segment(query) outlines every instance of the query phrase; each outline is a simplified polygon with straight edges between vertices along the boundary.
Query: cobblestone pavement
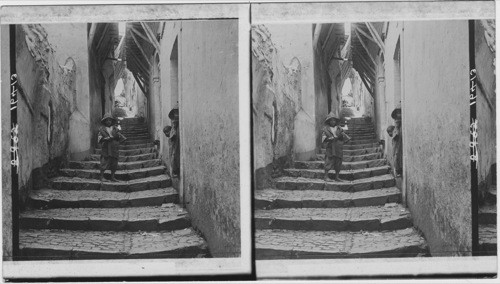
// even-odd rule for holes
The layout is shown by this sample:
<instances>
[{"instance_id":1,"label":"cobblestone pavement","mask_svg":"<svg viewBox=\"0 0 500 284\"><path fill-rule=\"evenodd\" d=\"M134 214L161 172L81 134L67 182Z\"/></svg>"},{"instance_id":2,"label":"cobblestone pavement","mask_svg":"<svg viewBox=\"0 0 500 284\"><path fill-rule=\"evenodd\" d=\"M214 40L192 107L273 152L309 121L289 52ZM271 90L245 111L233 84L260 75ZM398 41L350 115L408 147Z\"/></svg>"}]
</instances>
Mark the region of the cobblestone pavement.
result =
<instances>
[{"instance_id":1,"label":"cobblestone pavement","mask_svg":"<svg viewBox=\"0 0 500 284\"><path fill-rule=\"evenodd\" d=\"M344 160L341 167L340 178L346 180L342 182L332 181L324 182L324 149L319 149L316 161L295 161L294 167L283 171L283 176L275 177L273 181L273 188L255 191L254 214L256 233L256 259L328 258L347 257L404 257L428 255L428 248L424 239L412 226L410 213L401 203L401 191L397 188L395 179L378 143L375 139L373 125L355 118L355 123L348 126L353 142L344 145ZM334 178L334 171L329 171L329 177Z\"/></svg>"},{"instance_id":2,"label":"cobblestone pavement","mask_svg":"<svg viewBox=\"0 0 500 284\"><path fill-rule=\"evenodd\" d=\"M367 153L369 154L351 155L347 155L343 156L343 162L354 162L365 161L382 158L382 153ZM326 160L325 159L325 154L317 154L317 158L322 161Z\"/></svg>"},{"instance_id":3,"label":"cobblestone pavement","mask_svg":"<svg viewBox=\"0 0 500 284\"><path fill-rule=\"evenodd\" d=\"M20 214L21 219L28 218L58 219L75 220L107 220L130 221L134 221L143 219L147 220L152 219L173 219L180 216L184 216L188 213L183 208L175 204L165 204L169 206L134 207L114 208L61 208L42 210L31 210Z\"/></svg>"},{"instance_id":4,"label":"cobblestone pavement","mask_svg":"<svg viewBox=\"0 0 500 284\"><path fill-rule=\"evenodd\" d=\"M283 208L271 210L256 210L254 214L257 229L268 229L270 228L294 230L304 230L312 228L316 230L338 231L345 230L352 231L367 230L371 231L385 229L400 229L405 228L411 225L409 218L409 212L401 206L396 204L385 204L390 206L331 208Z\"/></svg>"},{"instance_id":5,"label":"cobblestone pavement","mask_svg":"<svg viewBox=\"0 0 500 284\"><path fill-rule=\"evenodd\" d=\"M166 174L144 178L139 178L128 181L120 181L116 182L106 181L102 182L97 179L73 177L57 177L51 180L52 188L66 190L105 190L114 191L129 192L152 189L156 189L171 186L171 178Z\"/></svg>"},{"instance_id":6,"label":"cobblestone pavement","mask_svg":"<svg viewBox=\"0 0 500 284\"><path fill-rule=\"evenodd\" d=\"M370 148L365 148L353 150L348 150L344 149L343 151L343 155L345 156L360 155L366 154L381 153L382 151L383 150L379 147L374 147ZM326 150L323 148L324 149L320 149L319 154L325 154Z\"/></svg>"},{"instance_id":7,"label":"cobblestone pavement","mask_svg":"<svg viewBox=\"0 0 500 284\"><path fill-rule=\"evenodd\" d=\"M128 142L121 145L118 169L115 176L121 181L115 182L99 180L99 148L84 161L71 161L66 169L59 171L63 175L49 180L49 187L32 191L29 196L28 209L20 214L20 248L23 259L27 260L117 258L137 258L150 257L154 258L211 257L205 242L191 227L188 212L179 205L179 196L176 190L170 187L172 182L149 138L146 124L128 123L125 119L124 131L128 131Z\"/></svg>"},{"instance_id":8,"label":"cobblestone pavement","mask_svg":"<svg viewBox=\"0 0 500 284\"><path fill-rule=\"evenodd\" d=\"M388 256L396 254L401 257L408 257L426 253L426 247L424 238L413 228L389 231L365 232L331 232L321 231L257 230L255 234L255 244L257 255L272 256L276 258L314 258L337 257L367 257L371 256L376 257Z\"/></svg>"},{"instance_id":9,"label":"cobblestone pavement","mask_svg":"<svg viewBox=\"0 0 500 284\"><path fill-rule=\"evenodd\" d=\"M489 204L482 205L479 209L478 221L479 223L479 248L482 255L497 255L497 230L496 226L497 222L497 210L496 199L493 199L493 203L488 205Z\"/></svg>"},{"instance_id":10,"label":"cobblestone pavement","mask_svg":"<svg viewBox=\"0 0 500 284\"><path fill-rule=\"evenodd\" d=\"M117 170L128 170L144 168L160 166L162 161L159 159L153 159L151 160L140 161L126 162L119 162ZM100 165L100 161L73 161L68 164L71 169L99 169Z\"/></svg>"},{"instance_id":11,"label":"cobblestone pavement","mask_svg":"<svg viewBox=\"0 0 500 284\"><path fill-rule=\"evenodd\" d=\"M386 165L384 166L376 167L359 169L351 170L340 170L340 179L346 179L351 180L365 178L387 174L390 172L390 166ZM285 169L285 173L292 177L300 177L312 179L324 179L324 170L304 169ZM334 178L335 171L329 171L330 178Z\"/></svg>"},{"instance_id":12,"label":"cobblestone pavement","mask_svg":"<svg viewBox=\"0 0 500 284\"><path fill-rule=\"evenodd\" d=\"M383 205L387 203L399 202L401 192L398 188L393 187L374 190L355 192L324 191L320 190L296 191L273 189L259 190L255 192L255 196L256 202L260 209L270 209L284 207L288 207L292 203L297 208L318 207L318 208L335 206L336 207L361 206L368 206Z\"/></svg>"},{"instance_id":13,"label":"cobblestone pavement","mask_svg":"<svg viewBox=\"0 0 500 284\"><path fill-rule=\"evenodd\" d=\"M120 162L128 162L141 161L145 161L158 158L156 153L145 153L147 154L130 155L126 156L120 155L119 159L117 160ZM100 155L96 154L93 154L88 157L89 162L90 161L100 161Z\"/></svg>"},{"instance_id":14,"label":"cobblestone pavement","mask_svg":"<svg viewBox=\"0 0 500 284\"><path fill-rule=\"evenodd\" d=\"M321 179L306 178L298 177L281 177L276 179L276 186L278 189L295 190L318 190L341 191L359 191L383 188L384 187L391 187L395 185L395 180L393 176L389 174L377 176L349 181L340 182L334 181L326 182Z\"/></svg>"},{"instance_id":15,"label":"cobblestone pavement","mask_svg":"<svg viewBox=\"0 0 500 284\"><path fill-rule=\"evenodd\" d=\"M178 202L178 194L176 190L172 188L163 188L161 189L148 190L128 193L124 192L103 191L87 190L73 191L49 189L36 190L30 193L30 199L33 201L37 201L40 207L52 207L54 203L59 207L120 207L111 205L116 204L127 204L130 206L143 206L146 204L162 205L164 203L169 203Z\"/></svg>"},{"instance_id":16,"label":"cobblestone pavement","mask_svg":"<svg viewBox=\"0 0 500 284\"><path fill-rule=\"evenodd\" d=\"M140 257L147 254L163 254L167 253L172 257L178 258L185 257L196 257L201 253L208 253L204 240L193 230L187 227L187 229L165 232L122 232L100 231L77 231L55 230L37 230L29 229L20 231L20 251L29 250L28 255L41 254L40 258L43 258L43 252L46 250L54 251L61 256L66 257L68 252L72 254L85 253L89 256L97 256L100 254L115 255L115 257L137 256Z\"/></svg>"},{"instance_id":17,"label":"cobblestone pavement","mask_svg":"<svg viewBox=\"0 0 500 284\"><path fill-rule=\"evenodd\" d=\"M351 170L367 168L375 167L379 167L387 164L387 161L384 159L377 159L373 160L353 162L343 162L340 170ZM324 161L295 161L295 168L304 169L324 169Z\"/></svg>"},{"instance_id":18,"label":"cobblestone pavement","mask_svg":"<svg viewBox=\"0 0 500 284\"><path fill-rule=\"evenodd\" d=\"M156 166L152 167L149 167L137 169L129 170L116 170L115 177L120 180L129 180L148 177L153 176L164 174L167 170L165 166ZM62 175L70 177L77 177L84 178L99 179L100 175L100 171L92 169L61 169L60 171Z\"/></svg>"},{"instance_id":19,"label":"cobblestone pavement","mask_svg":"<svg viewBox=\"0 0 500 284\"><path fill-rule=\"evenodd\" d=\"M479 243L482 245L489 245L489 246L493 245L496 247L497 243L497 232L496 225L492 224L488 224L486 225L480 225L479 228ZM496 253L496 248L495 249L495 255Z\"/></svg>"}]
</instances>

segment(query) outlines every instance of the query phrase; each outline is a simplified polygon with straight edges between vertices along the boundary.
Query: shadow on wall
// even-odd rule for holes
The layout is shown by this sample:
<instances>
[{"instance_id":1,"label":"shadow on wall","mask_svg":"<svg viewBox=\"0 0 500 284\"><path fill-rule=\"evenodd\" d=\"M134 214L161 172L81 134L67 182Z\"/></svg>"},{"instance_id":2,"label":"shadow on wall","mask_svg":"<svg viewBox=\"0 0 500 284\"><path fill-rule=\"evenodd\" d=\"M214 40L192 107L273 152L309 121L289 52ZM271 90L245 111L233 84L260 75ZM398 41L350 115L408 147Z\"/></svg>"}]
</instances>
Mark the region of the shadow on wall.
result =
<instances>
[{"instance_id":1,"label":"shadow on wall","mask_svg":"<svg viewBox=\"0 0 500 284\"><path fill-rule=\"evenodd\" d=\"M278 53L278 49L272 41L270 31L263 25L252 26L252 109L253 117L254 149L255 183L257 189L271 187L273 178L282 175L282 169L292 166L293 158L295 122L298 114L302 109L301 93L302 69L301 62L297 57L293 57L288 63L283 62Z\"/></svg>"},{"instance_id":2,"label":"shadow on wall","mask_svg":"<svg viewBox=\"0 0 500 284\"><path fill-rule=\"evenodd\" d=\"M56 59L57 52L53 47L54 42L49 42L46 29L41 25L17 25L16 30L16 70L18 77L18 90L19 94L18 107L19 140L24 142L19 144L19 205L22 210L25 206L30 190L46 187L48 180L56 175L60 167L64 165L69 158L70 123L72 112L76 111L76 65L72 58L68 58L63 66ZM87 39L83 38L82 44Z\"/></svg>"}]
</instances>

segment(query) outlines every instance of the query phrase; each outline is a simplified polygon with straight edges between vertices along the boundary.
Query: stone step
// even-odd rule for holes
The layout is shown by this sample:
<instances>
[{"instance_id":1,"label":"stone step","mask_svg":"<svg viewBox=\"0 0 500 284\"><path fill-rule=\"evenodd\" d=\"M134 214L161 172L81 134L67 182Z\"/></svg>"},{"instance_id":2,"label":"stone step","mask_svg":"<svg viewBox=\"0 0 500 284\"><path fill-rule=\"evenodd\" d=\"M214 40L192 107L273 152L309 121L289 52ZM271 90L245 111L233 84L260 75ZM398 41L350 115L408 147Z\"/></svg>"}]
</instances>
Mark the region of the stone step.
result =
<instances>
[{"instance_id":1,"label":"stone step","mask_svg":"<svg viewBox=\"0 0 500 284\"><path fill-rule=\"evenodd\" d=\"M497 196L496 185L491 185L488 189L483 192L484 193L483 200L488 204L492 204L490 205L496 204L497 198Z\"/></svg>"},{"instance_id":2,"label":"stone step","mask_svg":"<svg viewBox=\"0 0 500 284\"><path fill-rule=\"evenodd\" d=\"M137 131L135 130L146 131L144 130L148 131L149 129L150 128L146 125L143 125L139 124L133 125L121 124L121 127L122 131Z\"/></svg>"},{"instance_id":3,"label":"stone step","mask_svg":"<svg viewBox=\"0 0 500 284\"><path fill-rule=\"evenodd\" d=\"M376 142L372 143L364 144L344 144L343 150L353 150L369 148L379 147L379 143L378 142L374 143Z\"/></svg>"},{"instance_id":4,"label":"stone step","mask_svg":"<svg viewBox=\"0 0 500 284\"><path fill-rule=\"evenodd\" d=\"M191 228L182 230L154 232L124 232L102 231L80 231L58 230L38 230L32 229L20 230L19 237L19 247L22 260L49 260L98 259L151 258L188 258L209 257L208 247L202 237Z\"/></svg>"},{"instance_id":5,"label":"stone step","mask_svg":"<svg viewBox=\"0 0 500 284\"><path fill-rule=\"evenodd\" d=\"M128 181L113 182L109 181L101 182L96 179L89 179L65 177L58 177L54 178L49 182L51 183L50 187L54 189L65 190L97 190L108 191L131 192L156 189L170 187L172 184L170 177L166 175L160 175Z\"/></svg>"},{"instance_id":6,"label":"stone step","mask_svg":"<svg viewBox=\"0 0 500 284\"><path fill-rule=\"evenodd\" d=\"M358 155L344 155L343 157L343 161L346 162L355 162L371 160L380 159L383 157L383 153L379 152L377 153L366 154ZM325 159L325 154L317 154L317 158L320 160L324 161Z\"/></svg>"},{"instance_id":7,"label":"stone step","mask_svg":"<svg viewBox=\"0 0 500 284\"><path fill-rule=\"evenodd\" d=\"M311 231L367 231L396 230L408 228L412 227L409 211L399 204L393 203L389 203L384 206L353 207L345 208L286 208L266 210L254 210L254 223L256 229L306 230Z\"/></svg>"},{"instance_id":8,"label":"stone step","mask_svg":"<svg viewBox=\"0 0 500 284\"><path fill-rule=\"evenodd\" d=\"M347 123L355 124L372 123L372 119L368 117L351 117L350 119L346 119Z\"/></svg>"},{"instance_id":9,"label":"stone step","mask_svg":"<svg viewBox=\"0 0 500 284\"><path fill-rule=\"evenodd\" d=\"M125 134L130 135L150 135L149 130L145 129L140 130L139 128L138 130L124 129L122 127L121 133L125 135Z\"/></svg>"},{"instance_id":10,"label":"stone step","mask_svg":"<svg viewBox=\"0 0 500 284\"><path fill-rule=\"evenodd\" d=\"M145 123L145 118L143 117L127 117L122 119L121 118L121 122L126 123Z\"/></svg>"},{"instance_id":11,"label":"stone step","mask_svg":"<svg viewBox=\"0 0 500 284\"><path fill-rule=\"evenodd\" d=\"M354 170L366 168L379 167L386 165L387 163L386 159L379 159L375 160L371 160L355 162L343 162L340 170ZM298 169L324 169L324 161L294 161L294 167Z\"/></svg>"},{"instance_id":12,"label":"stone step","mask_svg":"<svg viewBox=\"0 0 500 284\"><path fill-rule=\"evenodd\" d=\"M153 143L147 143L143 144L127 145L119 145L119 149L122 150L131 150L139 148L146 148L155 147ZM96 147L96 149L101 149L103 145L99 144Z\"/></svg>"},{"instance_id":13,"label":"stone step","mask_svg":"<svg viewBox=\"0 0 500 284\"><path fill-rule=\"evenodd\" d=\"M401 199L401 191L394 186L389 188L385 188L373 190L350 193L351 192L323 191L314 190L306 191L295 191L272 189L259 190L255 191L255 196L254 205L256 209L298 208L331 208L350 207L373 206L385 205L387 203L398 203Z\"/></svg>"},{"instance_id":14,"label":"stone step","mask_svg":"<svg viewBox=\"0 0 500 284\"><path fill-rule=\"evenodd\" d=\"M118 159L120 166L120 162L126 163L132 162L147 161L151 161L157 159L157 153L155 152L151 152L153 153L148 153L135 155L131 155L123 156L125 155L120 155ZM93 154L88 157L88 161L100 161L100 155L98 154Z\"/></svg>"},{"instance_id":15,"label":"stone step","mask_svg":"<svg viewBox=\"0 0 500 284\"><path fill-rule=\"evenodd\" d=\"M346 145L361 145L372 144L376 144L377 142L377 140L375 139L367 139L363 140L351 140L348 142L343 144Z\"/></svg>"},{"instance_id":16,"label":"stone step","mask_svg":"<svg viewBox=\"0 0 500 284\"><path fill-rule=\"evenodd\" d=\"M375 130L373 129L368 129L364 130L362 129L358 129L346 128L348 129L344 129L344 133L345 132L348 134L375 134Z\"/></svg>"},{"instance_id":17,"label":"stone step","mask_svg":"<svg viewBox=\"0 0 500 284\"><path fill-rule=\"evenodd\" d=\"M102 231L80 231L58 230L43 230L27 229L19 231L19 249L22 260L41 260L62 259L66 260L79 259L105 259L144 258L193 258L210 256L206 242L192 228L182 230L151 232L124 232Z\"/></svg>"},{"instance_id":18,"label":"stone step","mask_svg":"<svg viewBox=\"0 0 500 284\"><path fill-rule=\"evenodd\" d=\"M156 148L154 147L149 147L147 148L139 148L128 150L119 150L119 155L122 156L122 155L127 156L132 156L151 153L156 153ZM95 154L100 155L102 150L103 149L95 149Z\"/></svg>"},{"instance_id":19,"label":"stone step","mask_svg":"<svg viewBox=\"0 0 500 284\"><path fill-rule=\"evenodd\" d=\"M367 168L352 170L341 170L339 175L340 179L349 180L349 181L372 177L375 176L386 175L390 173L390 166L386 165L379 167ZM295 169L285 169L284 172L289 176L293 177L297 177L312 179L324 179L324 170ZM335 171L331 170L328 175L332 180L335 176Z\"/></svg>"},{"instance_id":20,"label":"stone step","mask_svg":"<svg viewBox=\"0 0 500 284\"><path fill-rule=\"evenodd\" d=\"M119 142L121 143L118 145L131 146L136 146L144 144L152 144L152 139L142 139L144 138L137 139L131 138L133 139L128 139L123 142ZM96 147L96 148L100 148L103 146L98 146L100 147Z\"/></svg>"},{"instance_id":21,"label":"stone step","mask_svg":"<svg viewBox=\"0 0 500 284\"><path fill-rule=\"evenodd\" d=\"M372 140L376 139L375 135L373 134L347 134L350 136L351 140L351 141L366 140Z\"/></svg>"},{"instance_id":22,"label":"stone step","mask_svg":"<svg viewBox=\"0 0 500 284\"><path fill-rule=\"evenodd\" d=\"M174 204L166 204L172 206L125 207L127 208L61 208L42 210L30 210L20 214L20 228L25 229L53 229L76 230L107 231L161 231L166 230L170 231L183 229L191 227L187 211L178 205Z\"/></svg>"},{"instance_id":23,"label":"stone step","mask_svg":"<svg viewBox=\"0 0 500 284\"><path fill-rule=\"evenodd\" d=\"M329 258L365 258L374 257L378 258L393 257L405 257L428 256L429 252L425 239L413 228L408 228L399 230L378 232L340 232L318 231L299 231L277 230L257 230L255 233L255 255L257 260L270 259L309 259L316 258L320 259Z\"/></svg>"},{"instance_id":24,"label":"stone step","mask_svg":"<svg viewBox=\"0 0 500 284\"><path fill-rule=\"evenodd\" d=\"M143 144L152 143L152 141L151 139L137 138L128 138L127 140L119 144L124 145L134 145Z\"/></svg>"},{"instance_id":25,"label":"stone step","mask_svg":"<svg viewBox=\"0 0 500 284\"><path fill-rule=\"evenodd\" d=\"M158 166L156 167L145 168L130 170L117 170L115 174L115 178L119 180L126 181L155 176L161 175L166 173L167 169L165 166ZM62 176L79 178L92 179L100 179L100 170L80 169L61 169L60 172ZM110 178L110 172L106 170L104 177L106 178Z\"/></svg>"},{"instance_id":26,"label":"stone step","mask_svg":"<svg viewBox=\"0 0 500 284\"><path fill-rule=\"evenodd\" d=\"M491 224L496 225L497 221L497 212L496 205L490 205L488 206L482 206L479 208L479 212L478 219L479 224Z\"/></svg>"},{"instance_id":27,"label":"stone step","mask_svg":"<svg viewBox=\"0 0 500 284\"><path fill-rule=\"evenodd\" d=\"M479 249L481 253L481 255L497 255L497 232L496 225L490 224L487 225L481 224L479 226Z\"/></svg>"},{"instance_id":28,"label":"stone step","mask_svg":"<svg viewBox=\"0 0 500 284\"><path fill-rule=\"evenodd\" d=\"M131 134L127 133L126 136L123 132L122 134L127 138L127 141L133 140L146 139L150 139L150 134Z\"/></svg>"},{"instance_id":29,"label":"stone step","mask_svg":"<svg viewBox=\"0 0 500 284\"><path fill-rule=\"evenodd\" d=\"M135 133L123 132L122 130L121 134L122 134L128 139L150 139L151 137L152 136L148 133Z\"/></svg>"},{"instance_id":30,"label":"stone step","mask_svg":"<svg viewBox=\"0 0 500 284\"><path fill-rule=\"evenodd\" d=\"M276 188L284 190L320 190L333 191L356 192L395 186L395 180L393 176L389 174L351 181L339 182L335 181L327 182L321 179L312 179L288 177L281 177L276 179Z\"/></svg>"},{"instance_id":31,"label":"stone step","mask_svg":"<svg viewBox=\"0 0 500 284\"><path fill-rule=\"evenodd\" d=\"M382 151L383 150L379 147L370 147L372 148L367 148L352 150L348 150L344 149L343 151L343 155L346 156L353 156L360 155L377 153L381 153ZM323 148L319 150L321 152L318 154L324 154L326 153L326 149Z\"/></svg>"},{"instance_id":32,"label":"stone step","mask_svg":"<svg viewBox=\"0 0 500 284\"><path fill-rule=\"evenodd\" d=\"M159 189L147 190L127 193L123 192L101 191L90 190L70 191L66 190L44 189L31 191L29 196L30 204L33 208L41 209L54 208L102 208L125 207L160 206L165 203L179 203L179 195L175 189L169 187Z\"/></svg>"},{"instance_id":33,"label":"stone step","mask_svg":"<svg viewBox=\"0 0 500 284\"><path fill-rule=\"evenodd\" d=\"M365 132L374 131L374 127L372 126L363 126L351 125L347 125L347 127L343 127L344 130L347 131L356 131Z\"/></svg>"},{"instance_id":34,"label":"stone step","mask_svg":"<svg viewBox=\"0 0 500 284\"><path fill-rule=\"evenodd\" d=\"M349 121L345 125L350 128L352 127L365 128L373 128L374 126L375 125L371 122L365 122L353 123Z\"/></svg>"},{"instance_id":35,"label":"stone step","mask_svg":"<svg viewBox=\"0 0 500 284\"><path fill-rule=\"evenodd\" d=\"M154 159L152 160L148 160L132 162L119 162L117 170L132 170L136 169L156 167L162 165L162 159ZM100 161L70 161L68 167L71 169L99 169L100 165Z\"/></svg>"}]
</instances>

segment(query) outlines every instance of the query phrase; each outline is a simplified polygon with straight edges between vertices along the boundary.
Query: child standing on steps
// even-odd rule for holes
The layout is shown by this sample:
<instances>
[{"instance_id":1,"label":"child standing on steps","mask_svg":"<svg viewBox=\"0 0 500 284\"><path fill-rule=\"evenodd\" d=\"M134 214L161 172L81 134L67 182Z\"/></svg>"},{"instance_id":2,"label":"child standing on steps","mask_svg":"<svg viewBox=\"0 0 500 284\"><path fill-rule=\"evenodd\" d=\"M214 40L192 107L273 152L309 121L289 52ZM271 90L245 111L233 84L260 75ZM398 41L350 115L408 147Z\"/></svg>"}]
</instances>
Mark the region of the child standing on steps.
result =
<instances>
[{"instance_id":1,"label":"child standing on steps","mask_svg":"<svg viewBox=\"0 0 500 284\"><path fill-rule=\"evenodd\" d=\"M340 182L344 181L339 178L339 175L341 168L343 156L343 145L348 142L351 138L346 134L340 126L340 119L331 113L325 118L325 125L322 130L322 141L323 145L326 149L325 162L324 166L325 176L325 181L331 181L327 173L333 168L336 174L335 176L335 180Z\"/></svg>"},{"instance_id":2,"label":"child standing on steps","mask_svg":"<svg viewBox=\"0 0 500 284\"><path fill-rule=\"evenodd\" d=\"M111 172L111 181L115 182L119 181L115 177L115 173L118 165L119 151L119 143L123 142L127 139L121 134L116 126L116 119L107 113L101 120L101 126L98 133L98 143L102 145L101 149L100 166L100 178L101 182L104 181L104 172L109 169Z\"/></svg>"}]
</instances>

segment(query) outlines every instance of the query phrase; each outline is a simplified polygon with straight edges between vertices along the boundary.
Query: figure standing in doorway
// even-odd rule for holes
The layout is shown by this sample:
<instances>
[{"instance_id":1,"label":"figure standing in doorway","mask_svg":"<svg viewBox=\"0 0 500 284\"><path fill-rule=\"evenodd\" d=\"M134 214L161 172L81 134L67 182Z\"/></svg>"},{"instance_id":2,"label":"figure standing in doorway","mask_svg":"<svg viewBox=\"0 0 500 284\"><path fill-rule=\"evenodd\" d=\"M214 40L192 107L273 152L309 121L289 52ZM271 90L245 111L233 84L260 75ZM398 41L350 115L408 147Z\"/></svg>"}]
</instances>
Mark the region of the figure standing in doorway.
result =
<instances>
[{"instance_id":1,"label":"figure standing in doorway","mask_svg":"<svg viewBox=\"0 0 500 284\"><path fill-rule=\"evenodd\" d=\"M401 108L397 108L391 113L391 117L394 119L395 125L391 135L393 143L393 149L394 165L396 176L398 177L402 175L403 165L403 159L402 155L403 151L402 136L402 119Z\"/></svg>"},{"instance_id":2,"label":"figure standing in doorway","mask_svg":"<svg viewBox=\"0 0 500 284\"><path fill-rule=\"evenodd\" d=\"M169 113L168 116L171 120L172 126L168 126L164 128L164 134L169 138L170 144L170 158L172 177L178 177L180 172L180 148L179 125L179 109L177 104Z\"/></svg>"},{"instance_id":3,"label":"figure standing in doorway","mask_svg":"<svg viewBox=\"0 0 500 284\"><path fill-rule=\"evenodd\" d=\"M115 177L115 173L117 169L118 164L119 152L119 143L123 142L127 139L120 132L116 126L117 122L115 118L108 114L102 118L101 123L102 125L99 130L98 135L98 143L102 145L101 149L100 166L100 182L104 181L104 172L109 169L111 172L111 181L115 182L119 181Z\"/></svg>"},{"instance_id":4,"label":"figure standing in doorway","mask_svg":"<svg viewBox=\"0 0 500 284\"><path fill-rule=\"evenodd\" d=\"M325 162L324 166L325 176L325 181L331 181L327 173L333 168L335 171L335 180L340 182L344 181L339 178L339 175L341 168L343 156L343 145L348 142L351 138L346 134L340 126L340 119L331 113L325 118L325 125L322 130L322 141L323 145L326 149Z\"/></svg>"}]
</instances>

